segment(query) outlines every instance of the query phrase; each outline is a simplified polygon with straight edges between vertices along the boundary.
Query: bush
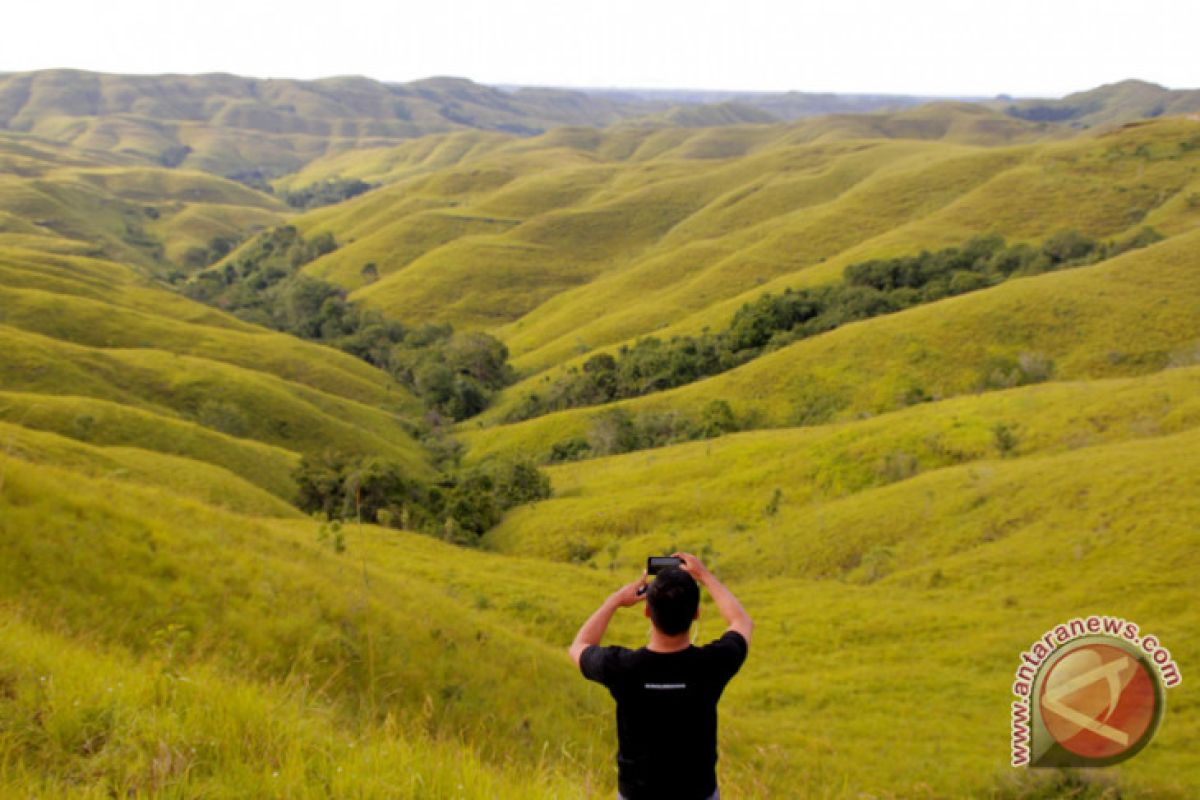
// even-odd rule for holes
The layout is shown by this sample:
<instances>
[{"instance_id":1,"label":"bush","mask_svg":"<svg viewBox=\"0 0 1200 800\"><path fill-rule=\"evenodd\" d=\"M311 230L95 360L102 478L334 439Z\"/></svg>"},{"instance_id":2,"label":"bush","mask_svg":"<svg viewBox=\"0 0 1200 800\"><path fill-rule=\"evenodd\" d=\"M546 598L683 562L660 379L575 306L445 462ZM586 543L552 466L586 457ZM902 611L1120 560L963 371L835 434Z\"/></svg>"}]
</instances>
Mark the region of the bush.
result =
<instances>
[{"instance_id":1,"label":"bush","mask_svg":"<svg viewBox=\"0 0 1200 800\"><path fill-rule=\"evenodd\" d=\"M718 399L709 401L703 409L699 429L699 434L706 438L714 437L738 430L738 425L732 409L728 401Z\"/></svg>"},{"instance_id":2,"label":"bush","mask_svg":"<svg viewBox=\"0 0 1200 800\"><path fill-rule=\"evenodd\" d=\"M498 470L495 476L495 490L502 509L506 509L521 504L548 498L551 494L550 478L531 462L523 460L510 463Z\"/></svg>"},{"instance_id":3,"label":"bush","mask_svg":"<svg viewBox=\"0 0 1200 800\"><path fill-rule=\"evenodd\" d=\"M361 194L377 186L358 179L329 179L324 181L312 184L297 190L285 192L282 197L292 208L307 209L334 204Z\"/></svg>"},{"instance_id":4,"label":"bush","mask_svg":"<svg viewBox=\"0 0 1200 800\"><path fill-rule=\"evenodd\" d=\"M555 443L552 447L547 460L552 463L579 460L585 458L591 451L591 446L588 440L582 437L574 437Z\"/></svg>"},{"instance_id":5,"label":"bush","mask_svg":"<svg viewBox=\"0 0 1200 800\"><path fill-rule=\"evenodd\" d=\"M360 519L364 522L391 525L422 531L461 543L472 542L499 522L505 511L517 505L551 496L549 478L530 462L520 461L507 464L493 471L475 470L448 475L435 486L409 476L398 462L376 457L359 457L332 451L322 454L305 456L294 474L298 489L297 505L303 510L332 520Z\"/></svg>"}]
</instances>

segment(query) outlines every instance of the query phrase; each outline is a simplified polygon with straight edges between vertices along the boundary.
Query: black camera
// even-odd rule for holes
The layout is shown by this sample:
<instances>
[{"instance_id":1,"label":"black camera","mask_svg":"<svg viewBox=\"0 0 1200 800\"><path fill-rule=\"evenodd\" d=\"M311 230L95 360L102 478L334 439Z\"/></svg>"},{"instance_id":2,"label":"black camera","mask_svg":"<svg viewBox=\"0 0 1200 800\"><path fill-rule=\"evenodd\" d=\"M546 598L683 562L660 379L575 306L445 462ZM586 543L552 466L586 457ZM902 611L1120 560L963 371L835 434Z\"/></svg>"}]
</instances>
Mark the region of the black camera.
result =
<instances>
[{"instance_id":1,"label":"black camera","mask_svg":"<svg viewBox=\"0 0 1200 800\"><path fill-rule=\"evenodd\" d=\"M648 575L655 575L669 567L679 567L684 563L683 559L675 556L652 556L647 559L647 564L646 571Z\"/></svg>"}]
</instances>

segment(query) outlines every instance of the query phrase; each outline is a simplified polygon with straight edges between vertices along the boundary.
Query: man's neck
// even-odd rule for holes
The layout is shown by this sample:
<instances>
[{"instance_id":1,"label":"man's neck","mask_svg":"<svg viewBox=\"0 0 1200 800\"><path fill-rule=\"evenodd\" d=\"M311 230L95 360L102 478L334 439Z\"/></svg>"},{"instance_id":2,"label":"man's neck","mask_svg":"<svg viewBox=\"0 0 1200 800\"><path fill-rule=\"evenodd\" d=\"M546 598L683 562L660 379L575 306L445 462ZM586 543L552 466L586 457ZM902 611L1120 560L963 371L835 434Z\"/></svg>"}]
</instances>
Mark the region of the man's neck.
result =
<instances>
[{"instance_id":1,"label":"man's neck","mask_svg":"<svg viewBox=\"0 0 1200 800\"><path fill-rule=\"evenodd\" d=\"M671 636L664 634L654 627L647 649L654 652L666 653L675 652L687 649L691 644L689 631Z\"/></svg>"}]
</instances>

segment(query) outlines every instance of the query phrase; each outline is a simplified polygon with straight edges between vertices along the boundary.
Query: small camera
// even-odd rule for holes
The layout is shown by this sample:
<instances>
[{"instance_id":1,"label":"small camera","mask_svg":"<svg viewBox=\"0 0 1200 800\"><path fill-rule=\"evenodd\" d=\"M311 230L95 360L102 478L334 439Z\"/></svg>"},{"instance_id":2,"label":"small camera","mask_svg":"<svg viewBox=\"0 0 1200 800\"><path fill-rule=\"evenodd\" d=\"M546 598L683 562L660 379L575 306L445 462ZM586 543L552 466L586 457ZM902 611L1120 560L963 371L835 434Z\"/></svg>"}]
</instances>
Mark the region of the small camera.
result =
<instances>
[{"instance_id":1,"label":"small camera","mask_svg":"<svg viewBox=\"0 0 1200 800\"><path fill-rule=\"evenodd\" d=\"M647 564L646 571L648 575L656 575L664 569L671 567L679 567L684 563L682 558L671 556L652 556L647 559Z\"/></svg>"}]
</instances>

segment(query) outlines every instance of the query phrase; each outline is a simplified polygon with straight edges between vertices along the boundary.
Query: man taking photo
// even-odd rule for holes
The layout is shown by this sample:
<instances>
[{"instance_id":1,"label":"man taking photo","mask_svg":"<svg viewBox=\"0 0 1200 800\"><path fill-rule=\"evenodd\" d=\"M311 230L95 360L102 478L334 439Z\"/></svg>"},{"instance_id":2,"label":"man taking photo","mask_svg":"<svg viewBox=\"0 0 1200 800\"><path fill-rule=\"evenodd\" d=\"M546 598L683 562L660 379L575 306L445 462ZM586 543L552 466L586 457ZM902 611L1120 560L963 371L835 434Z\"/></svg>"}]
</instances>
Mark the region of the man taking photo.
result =
<instances>
[{"instance_id":1,"label":"man taking photo","mask_svg":"<svg viewBox=\"0 0 1200 800\"><path fill-rule=\"evenodd\" d=\"M617 703L618 783L620 800L717 800L717 704L726 684L740 668L747 655L753 627L752 620L735 597L694 555L675 553L682 562L678 567L666 567L647 585L646 576L615 591L582 626L568 652L585 677L606 686ZM636 650L599 644L617 608L632 606L643 600L652 627L649 645ZM688 631L699 614L699 584L706 588L728 626L722 637L700 648L693 645Z\"/></svg>"}]
</instances>

